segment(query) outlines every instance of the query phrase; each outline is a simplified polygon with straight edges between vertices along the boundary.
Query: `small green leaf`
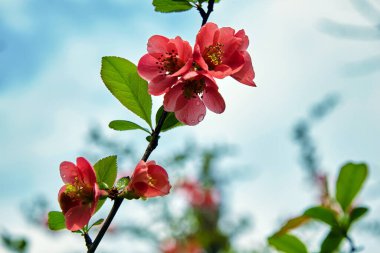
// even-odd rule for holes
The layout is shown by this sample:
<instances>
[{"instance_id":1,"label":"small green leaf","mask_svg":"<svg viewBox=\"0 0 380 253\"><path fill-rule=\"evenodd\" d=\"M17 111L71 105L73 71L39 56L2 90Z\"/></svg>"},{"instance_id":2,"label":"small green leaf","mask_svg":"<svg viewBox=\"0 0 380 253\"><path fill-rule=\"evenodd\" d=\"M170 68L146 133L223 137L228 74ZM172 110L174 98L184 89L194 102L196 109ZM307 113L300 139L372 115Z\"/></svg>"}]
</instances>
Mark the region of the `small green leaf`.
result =
<instances>
[{"instance_id":1,"label":"small green leaf","mask_svg":"<svg viewBox=\"0 0 380 253\"><path fill-rule=\"evenodd\" d=\"M168 112L168 114L166 117L161 129L162 132L164 132L176 127L183 126L184 124L177 120L174 113L172 112ZM163 112L163 106L161 106L157 112L156 115L156 126Z\"/></svg>"},{"instance_id":2,"label":"small green leaf","mask_svg":"<svg viewBox=\"0 0 380 253\"><path fill-rule=\"evenodd\" d=\"M366 207L356 207L350 212L349 217L349 225L351 225L351 224L359 219L367 213L369 209Z\"/></svg>"},{"instance_id":3,"label":"small green leaf","mask_svg":"<svg viewBox=\"0 0 380 253\"><path fill-rule=\"evenodd\" d=\"M186 0L153 0L153 2L152 3L155 8L155 11L160 12L166 13L171 12L180 12L189 10L194 7Z\"/></svg>"},{"instance_id":4,"label":"small green leaf","mask_svg":"<svg viewBox=\"0 0 380 253\"><path fill-rule=\"evenodd\" d=\"M362 187L368 173L368 169L366 164L360 164L348 163L341 168L336 185L336 198L339 203L344 211L346 212L350 206L352 202Z\"/></svg>"},{"instance_id":5,"label":"small green leaf","mask_svg":"<svg viewBox=\"0 0 380 253\"><path fill-rule=\"evenodd\" d=\"M334 229L330 231L322 243L320 253L332 253L336 251L339 247L344 237L340 232Z\"/></svg>"},{"instance_id":6,"label":"small green leaf","mask_svg":"<svg viewBox=\"0 0 380 253\"><path fill-rule=\"evenodd\" d=\"M117 156L109 156L98 161L94 166L95 171L98 185L102 188L104 187L109 188L110 186L112 187L116 179L117 173ZM96 213L101 207L105 203L106 199L100 199L98 202L96 209Z\"/></svg>"},{"instance_id":7,"label":"small green leaf","mask_svg":"<svg viewBox=\"0 0 380 253\"><path fill-rule=\"evenodd\" d=\"M103 183L104 183L108 186L112 187L116 179L117 173L117 156L113 155L114 156L109 156L102 159L97 162L94 166L94 167L96 174L97 182L99 185Z\"/></svg>"},{"instance_id":8,"label":"small green leaf","mask_svg":"<svg viewBox=\"0 0 380 253\"><path fill-rule=\"evenodd\" d=\"M304 224L310 220L310 218L306 216L302 215L288 220L275 235L276 236L283 235L287 233L287 232L300 226Z\"/></svg>"},{"instance_id":9,"label":"small green leaf","mask_svg":"<svg viewBox=\"0 0 380 253\"><path fill-rule=\"evenodd\" d=\"M92 226L97 226L102 224L104 220L105 219L100 219L98 220L92 224L90 228L94 227Z\"/></svg>"},{"instance_id":10,"label":"small green leaf","mask_svg":"<svg viewBox=\"0 0 380 253\"><path fill-rule=\"evenodd\" d=\"M130 178L128 177L123 177L119 179L116 184L116 188L119 190L123 190L126 186L127 188L128 183L130 182Z\"/></svg>"},{"instance_id":11,"label":"small green leaf","mask_svg":"<svg viewBox=\"0 0 380 253\"><path fill-rule=\"evenodd\" d=\"M109 123L109 126L110 128L118 131L133 130L139 129L144 131L150 134L149 130L133 122L128 121L124 120L114 120Z\"/></svg>"},{"instance_id":12,"label":"small green leaf","mask_svg":"<svg viewBox=\"0 0 380 253\"><path fill-rule=\"evenodd\" d=\"M337 221L335 212L330 209L320 206L316 206L318 207L314 207L307 209L304 213L304 215L309 217L323 222L333 227L337 227L338 225L338 221Z\"/></svg>"},{"instance_id":13,"label":"small green leaf","mask_svg":"<svg viewBox=\"0 0 380 253\"><path fill-rule=\"evenodd\" d=\"M48 225L49 229L54 230L59 230L64 229L66 228L65 219L65 218L62 212L56 211L52 211L48 213Z\"/></svg>"},{"instance_id":14,"label":"small green leaf","mask_svg":"<svg viewBox=\"0 0 380 253\"><path fill-rule=\"evenodd\" d=\"M124 106L147 122L150 127L152 127L151 120L152 99L148 92L148 85L146 81L140 77L137 72L137 68L134 64L127 60L119 57L103 57L102 60L101 77L106 86L110 91Z\"/></svg>"},{"instance_id":15,"label":"small green leaf","mask_svg":"<svg viewBox=\"0 0 380 253\"><path fill-rule=\"evenodd\" d=\"M306 247L303 242L299 240L296 236L288 234L284 234L282 235L273 236L269 238L268 237L268 242L270 245L274 247L278 250L282 252L289 253L307 253L308 251Z\"/></svg>"}]
</instances>

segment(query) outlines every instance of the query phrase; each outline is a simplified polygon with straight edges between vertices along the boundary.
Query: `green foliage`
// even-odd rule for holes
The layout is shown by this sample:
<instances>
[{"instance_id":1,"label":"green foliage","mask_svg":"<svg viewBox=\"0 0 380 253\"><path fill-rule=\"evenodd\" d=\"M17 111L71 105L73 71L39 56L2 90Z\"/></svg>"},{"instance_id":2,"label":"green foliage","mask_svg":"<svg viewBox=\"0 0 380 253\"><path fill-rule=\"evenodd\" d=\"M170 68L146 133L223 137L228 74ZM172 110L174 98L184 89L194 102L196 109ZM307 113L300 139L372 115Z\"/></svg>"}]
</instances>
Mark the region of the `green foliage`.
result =
<instances>
[{"instance_id":1,"label":"green foliage","mask_svg":"<svg viewBox=\"0 0 380 253\"><path fill-rule=\"evenodd\" d=\"M66 228L65 219L65 218L62 212L56 211L52 211L48 213L48 225L49 229L54 230L59 230L64 229Z\"/></svg>"},{"instance_id":2,"label":"green foliage","mask_svg":"<svg viewBox=\"0 0 380 253\"><path fill-rule=\"evenodd\" d=\"M153 2L152 3L155 8L155 11L160 12L166 13L173 12L181 12L189 10L194 7L189 3L189 1L187 0L153 0Z\"/></svg>"},{"instance_id":3,"label":"green foliage","mask_svg":"<svg viewBox=\"0 0 380 253\"><path fill-rule=\"evenodd\" d=\"M288 220L281 228L276 234L277 235L281 235L285 234L291 230L296 228L304 224L310 220L310 218L304 215L300 216L298 216L294 218Z\"/></svg>"},{"instance_id":4,"label":"green foliage","mask_svg":"<svg viewBox=\"0 0 380 253\"><path fill-rule=\"evenodd\" d=\"M176 119L174 112L168 112L168 113L167 117L166 117L161 129L161 132L164 132L176 127L185 125ZM156 115L156 126L163 112L163 106L161 106L157 112Z\"/></svg>"},{"instance_id":5,"label":"green foliage","mask_svg":"<svg viewBox=\"0 0 380 253\"><path fill-rule=\"evenodd\" d=\"M294 252L301 253L307 253L308 251L306 247L303 242L299 240L296 236L288 234L284 234L282 235L276 235L269 238L268 239L268 243L274 247L278 250L282 252L289 253L296 253Z\"/></svg>"},{"instance_id":6,"label":"green foliage","mask_svg":"<svg viewBox=\"0 0 380 253\"><path fill-rule=\"evenodd\" d=\"M6 234L2 234L1 236L1 240L4 246L8 249L12 251L21 253L26 252L28 244L28 242L26 239L22 238L16 238L12 236Z\"/></svg>"},{"instance_id":7,"label":"green foliage","mask_svg":"<svg viewBox=\"0 0 380 253\"><path fill-rule=\"evenodd\" d=\"M341 243L344 237L342 233L338 230L332 229L328 234L322 243L320 253L332 253L336 251Z\"/></svg>"},{"instance_id":8,"label":"green foliage","mask_svg":"<svg viewBox=\"0 0 380 253\"><path fill-rule=\"evenodd\" d=\"M365 207L354 207L350 213L349 218L349 225L350 225L359 219L367 213L369 209Z\"/></svg>"},{"instance_id":9,"label":"green foliage","mask_svg":"<svg viewBox=\"0 0 380 253\"><path fill-rule=\"evenodd\" d=\"M304 215L309 217L323 222L331 226L332 227L337 227L338 225L337 216L336 218L336 213L330 209L320 206L316 206L318 207L314 207L307 209L304 213Z\"/></svg>"},{"instance_id":10,"label":"green foliage","mask_svg":"<svg viewBox=\"0 0 380 253\"><path fill-rule=\"evenodd\" d=\"M363 185L368 173L368 169L366 164L360 164L348 163L342 167L336 184L336 198L345 212L347 211L351 204Z\"/></svg>"},{"instance_id":11,"label":"green foliage","mask_svg":"<svg viewBox=\"0 0 380 253\"><path fill-rule=\"evenodd\" d=\"M152 99L148 92L148 83L138 75L137 68L134 64L127 60L119 57L103 57L102 60L101 76L104 83L113 95L128 109L147 122L150 127L152 127L151 120Z\"/></svg>"},{"instance_id":12,"label":"green foliage","mask_svg":"<svg viewBox=\"0 0 380 253\"><path fill-rule=\"evenodd\" d=\"M119 190L123 190L126 186L127 188L128 183L130 182L130 178L128 177L124 177L120 178L116 184L116 188Z\"/></svg>"},{"instance_id":13,"label":"green foliage","mask_svg":"<svg viewBox=\"0 0 380 253\"><path fill-rule=\"evenodd\" d=\"M95 171L96 173L97 183L100 185L105 185L109 187L112 187L116 179L117 173L117 156L109 156L98 161L94 166ZM98 211L104 203L106 199L100 199L97 204L96 211Z\"/></svg>"},{"instance_id":14,"label":"green foliage","mask_svg":"<svg viewBox=\"0 0 380 253\"><path fill-rule=\"evenodd\" d=\"M110 128L118 131L133 130L139 129L144 131L150 134L149 130L133 122L128 121L124 120L114 120L109 123L109 126Z\"/></svg>"}]
</instances>

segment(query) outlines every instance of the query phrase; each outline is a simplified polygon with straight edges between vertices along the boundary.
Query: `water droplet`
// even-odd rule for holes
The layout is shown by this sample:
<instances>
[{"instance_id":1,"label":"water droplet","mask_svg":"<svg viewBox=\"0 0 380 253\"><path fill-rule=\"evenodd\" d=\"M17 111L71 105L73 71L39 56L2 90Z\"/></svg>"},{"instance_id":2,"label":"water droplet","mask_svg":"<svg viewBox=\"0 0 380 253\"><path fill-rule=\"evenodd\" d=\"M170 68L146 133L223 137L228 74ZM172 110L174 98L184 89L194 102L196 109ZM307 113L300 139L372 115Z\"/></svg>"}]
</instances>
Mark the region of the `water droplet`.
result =
<instances>
[{"instance_id":1,"label":"water droplet","mask_svg":"<svg viewBox=\"0 0 380 253\"><path fill-rule=\"evenodd\" d=\"M201 102L200 104L200 101L196 101L196 106L200 106Z\"/></svg>"},{"instance_id":2,"label":"water droplet","mask_svg":"<svg viewBox=\"0 0 380 253\"><path fill-rule=\"evenodd\" d=\"M204 119L205 115L206 114L200 114L198 117L198 122L200 122Z\"/></svg>"}]
</instances>

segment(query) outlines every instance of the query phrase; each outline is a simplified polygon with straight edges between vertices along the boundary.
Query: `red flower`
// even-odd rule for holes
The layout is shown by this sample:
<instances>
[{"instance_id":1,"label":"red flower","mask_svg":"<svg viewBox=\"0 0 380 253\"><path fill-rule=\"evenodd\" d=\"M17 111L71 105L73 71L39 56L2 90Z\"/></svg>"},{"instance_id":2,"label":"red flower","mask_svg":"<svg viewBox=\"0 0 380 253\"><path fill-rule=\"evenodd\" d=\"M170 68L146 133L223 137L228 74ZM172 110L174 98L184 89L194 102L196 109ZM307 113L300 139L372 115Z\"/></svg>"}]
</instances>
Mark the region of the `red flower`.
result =
<instances>
[{"instance_id":1,"label":"red flower","mask_svg":"<svg viewBox=\"0 0 380 253\"><path fill-rule=\"evenodd\" d=\"M220 201L220 199L219 194L215 188L206 188L200 185L198 182L194 181L184 181L180 186L186 193L188 197L190 204L195 208L199 208L209 210L218 208Z\"/></svg>"},{"instance_id":2,"label":"red flower","mask_svg":"<svg viewBox=\"0 0 380 253\"><path fill-rule=\"evenodd\" d=\"M89 162L84 157L80 157L76 159L77 165L70 162L65 161L60 164L60 172L62 179L65 184L60 190L58 196L58 200L63 213L65 217L66 225L67 229L74 231L81 229L87 224L94 213L100 196L100 191L96 181L95 171Z\"/></svg>"},{"instance_id":3,"label":"red flower","mask_svg":"<svg viewBox=\"0 0 380 253\"><path fill-rule=\"evenodd\" d=\"M156 165L155 161L151 161L145 162L141 160L137 165L132 176L127 188L128 191L131 191L138 196L148 198L167 195L169 193L171 186L168 180L168 175L166 171L160 166Z\"/></svg>"},{"instance_id":4,"label":"red flower","mask_svg":"<svg viewBox=\"0 0 380 253\"><path fill-rule=\"evenodd\" d=\"M149 39L147 46L148 54L145 54L140 60L138 64L138 72L140 76L149 82L149 93L153 95L160 95L166 92L168 88L176 82L179 76L187 72L192 65L192 49L189 43L183 40L178 36L173 39L169 39L163 36L155 35Z\"/></svg>"},{"instance_id":5,"label":"red flower","mask_svg":"<svg viewBox=\"0 0 380 253\"><path fill-rule=\"evenodd\" d=\"M236 34L234 29L227 27L218 28L217 24L211 23L206 23L200 30L197 36L193 56L194 60L199 67L204 70L209 71L212 76L218 78L223 78L230 75L238 81L251 86L255 86L253 80L255 76L250 56L247 51L249 40L244 30L239 30Z\"/></svg>"},{"instance_id":6,"label":"red flower","mask_svg":"<svg viewBox=\"0 0 380 253\"><path fill-rule=\"evenodd\" d=\"M187 125L195 125L202 121L206 113L206 107L216 113L222 113L225 109L225 102L221 95L218 91L218 87L212 77L206 71L199 71L197 72L193 71L186 74L164 95L164 109L170 112L174 112L177 119Z\"/></svg>"}]
</instances>

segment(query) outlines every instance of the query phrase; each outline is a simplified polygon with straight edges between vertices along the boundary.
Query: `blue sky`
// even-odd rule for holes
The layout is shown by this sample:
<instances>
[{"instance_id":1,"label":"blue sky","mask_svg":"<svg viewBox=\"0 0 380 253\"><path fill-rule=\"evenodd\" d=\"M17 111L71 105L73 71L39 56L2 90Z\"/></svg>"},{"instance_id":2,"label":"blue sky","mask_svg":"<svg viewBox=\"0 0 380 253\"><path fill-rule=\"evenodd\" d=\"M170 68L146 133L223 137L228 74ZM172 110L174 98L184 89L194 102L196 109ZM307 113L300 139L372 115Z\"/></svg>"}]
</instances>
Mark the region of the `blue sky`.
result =
<instances>
[{"instance_id":1,"label":"blue sky","mask_svg":"<svg viewBox=\"0 0 380 253\"><path fill-rule=\"evenodd\" d=\"M380 142L380 92L379 39L351 39L332 35L330 21L373 29L373 22L355 9L355 0L318 1L284 0L253 1L248 0L235 1L223 0L215 8L210 20L224 26L246 30L251 42L249 49L253 59L258 88L250 88L230 79L218 81L227 105L225 113L219 116L208 112L204 121L198 126L179 129L161 138L161 147L174 148L194 136L201 143L207 145L224 140L237 146L239 151L227 164L246 164L251 170L247 172L252 179L237 185L230 193L234 203L231 208L233 213L250 213L256 220L254 234L241 243L246 246L265 242L263 238L275 229L279 218L294 215L314 201L298 161L298 149L291 139L291 130L294 123L308 114L311 106L331 93L338 93L342 102L326 119L318 123L312 133L317 141L323 168L333 179L339 166L348 160L367 161L371 169L371 178L361 199L366 202L367 195L374 212L379 209L379 201L370 194L379 190L379 169L378 146ZM73 160L86 150L86 133L92 124L101 125L110 136L121 136L107 129L108 121L123 118L135 119L106 90L99 76L101 56L115 55L127 58L136 63L146 51L146 41L153 33L171 37L179 35L192 44L201 22L197 11L167 15L153 12L150 1L95 0L73 1L1 0L0 5L0 177L1 199L11 204L6 207L2 206L0 213L18 212L20 202L39 193L48 194L53 201L61 184L57 167L62 160ZM137 149L144 150L144 135L137 133L135 139ZM163 98L154 98L154 107L158 108ZM376 248L373 238L367 237L368 245ZM32 252L40 252L42 246L33 245ZM159 150L151 157L156 159L165 151ZM380 5L378 1L370 0L378 9ZM379 38L379 30L374 29L374 37ZM23 231L21 224L16 230ZM0 227L7 225L0 221Z\"/></svg>"}]
</instances>

